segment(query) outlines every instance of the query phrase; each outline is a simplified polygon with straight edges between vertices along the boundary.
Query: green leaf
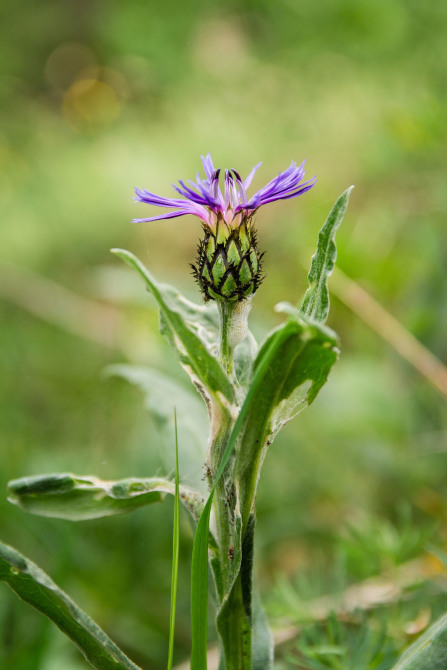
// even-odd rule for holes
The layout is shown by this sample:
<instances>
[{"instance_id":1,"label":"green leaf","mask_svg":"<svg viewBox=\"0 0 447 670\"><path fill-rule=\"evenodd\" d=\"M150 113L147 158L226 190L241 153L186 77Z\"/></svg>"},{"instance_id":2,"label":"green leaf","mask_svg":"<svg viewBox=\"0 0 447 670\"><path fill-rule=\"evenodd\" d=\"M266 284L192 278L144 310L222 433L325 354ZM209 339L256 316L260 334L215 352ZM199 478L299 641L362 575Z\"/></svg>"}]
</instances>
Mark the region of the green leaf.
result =
<instances>
[{"instance_id":1,"label":"green leaf","mask_svg":"<svg viewBox=\"0 0 447 670\"><path fill-rule=\"evenodd\" d=\"M217 352L218 346L218 337L219 317L217 305L215 302L199 305L189 300L178 291L178 289L167 284L159 284L167 302L181 313L184 320L188 325L201 339L207 346L211 353Z\"/></svg>"},{"instance_id":2,"label":"green leaf","mask_svg":"<svg viewBox=\"0 0 447 670\"><path fill-rule=\"evenodd\" d=\"M200 311L202 321L193 323L189 317L197 314L200 308L187 301L171 288L157 283L145 266L130 252L120 249L112 249L112 253L116 254L136 270L143 278L148 289L157 301L160 312L160 329L176 352L183 367L187 371L196 387L206 400L210 400L210 396L221 405L224 400L231 404L234 402L234 391L230 381L209 347L209 342L206 338L202 337L204 312Z\"/></svg>"},{"instance_id":3,"label":"green leaf","mask_svg":"<svg viewBox=\"0 0 447 670\"><path fill-rule=\"evenodd\" d=\"M281 401L288 398L295 389L308 380L312 381L304 400L307 404L311 403L325 382L330 369L337 358L336 338L332 332L317 325L291 318L267 338L256 359L252 381L229 438L209 496L197 526L193 548L191 587L192 650L191 667L195 670L206 670L208 579L208 541L210 512L215 489L226 467L238 440L245 446L238 451L239 471L235 465L235 471L243 474L238 477L238 481L248 481L249 485L243 495L242 520L244 527L247 522L258 477L258 466L269 431L271 414Z\"/></svg>"},{"instance_id":4,"label":"green leaf","mask_svg":"<svg viewBox=\"0 0 447 670\"><path fill-rule=\"evenodd\" d=\"M166 494L175 495L175 483L162 478L131 478L114 481L104 481L92 476L79 476L67 473L26 477L11 481L8 485L9 501L27 511L38 515L65 519L75 521L92 519L124 513L152 503L162 501ZM182 502L196 520L203 509L203 500L200 494L186 486L180 486L180 497Z\"/></svg>"},{"instance_id":5,"label":"green leaf","mask_svg":"<svg viewBox=\"0 0 447 670\"><path fill-rule=\"evenodd\" d=\"M436 622L414 643L406 650L392 670L444 670L447 666L447 615L445 615Z\"/></svg>"},{"instance_id":6,"label":"green leaf","mask_svg":"<svg viewBox=\"0 0 447 670\"><path fill-rule=\"evenodd\" d=\"M230 459L252 402L256 395L259 385L259 380L268 368L271 359L280 340L280 334L275 333L264 352L253 379L228 440L224 453L209 496L199 520L196 530L193 547L191 579L191 605L192 643L191 666L192 670L207 670L207 620L208 598L208 553L209 523L213 497L218 483Z\"/></svg>"},{"instance_id":7,"label":"green leaf","mask_svg":"<svg viewBox=\"0 0 447 670\"><path fill-rule=\"evenodd\" d=\"M175 488L174 514L173 535L173 554L172 565L171 588L170 623L169 648L168 661L168 670L172 670L173 661L176 603L178 579L179 547L180 526L179 528L180 510L179 473L178 446L178 436L176 411L174 408L175 440L175 461L176 465Z\"/></svg>"},{"instance_id":8,"label":"green leaf","mask_svg":"<svg viewBox=\"0 0 447 670\"><path fill-rule=\"evenodd\" d=\"M311 266L308 276L309 287L302 302L300 309L305 315L321 323L325 323L329 312L329 302L328 279L332 272L335 264L337 252L335 242L335 235L342 221L348 204L349 196L353 186L351 186L337 200L319 234L317 250L312 259Z\"/></svg>"},{"instance_id":9,"label":"green leaf","mask_svg":"<svg viewBox=\"0 0 447 670\"><path fill-rule=\"evenodd\" d=\"M259 469L267 447L278 430L300 410L312 402L326 381L330 370L338 357L337 336L328 328L302 318L296 309L289 320L267 337L254 363L253 378L241 410L226 447L223 460L215 481L215 486L229 459L236 443L240 445L236 452L234 471L239 490L240 516L235 517L241 527L239 537L233 534L234 553L235 559L226 578L227 586L217 617L217 626L221 633L227 629L225 622L232 615L229 608L232 587L236 585L241 563L242 543L246 544L249 533L249 521L259 475ZM206 633L198 632L195 639L194 625L205 630L206 622L203 614L206 610L205 592L206 578L205 565L206 555L199 556L198 551L204 549L206 527L201 525L205 512L199 523L198 530L201 534L196 556L193 549L193 571L201 569L200 583L202 602L195 601L193 609L193 644L202 645L201 652L197 654L197 669L205 669ZM259 617L253 630L252 667L271 667L271 640L267 633L268 629L265 619L259 611ZM251 590L251 575L241 575L242 590ZM231 640L223 639L223 644L231 644ZM213 489L205 509L210 505Z\"/></svg>"},{"instance_id":10,"label":"green leaf","mask_svg":"<svg viewBox=\"0 0 447 670\"><path fill-rule=\"evenodd\" d=\"M110 639L93 620L84 613L39 567L9 546L0 543L0 580L5 582L26 602L34 607L54 622L79 648L88 662L98 670L140 670Z\"/></svg>"},{"instance_id":11,"label":"green leaf","mask_svg":"<svg viewBox=\"0 0 447 670\"><path fill-rule=\"evenodd\" d=\"M244 424L237 441L244 447L237 450L234 469L236 478L241 484L240 498L242 519L244 528L250 513L259 474L259 468L268 445L282 426L299 412L313 402L318 393L327 380L329 373L338 356L338 343L336 334L331 330L312 321L291 317L288 321L273 332L262 346L254 365L254 377L244 404L245 412Z\"/></svg>"},{"instance_id":12,"label":"green leaf","mask_svg":"<svg viewBox=\"0 0 447 670\"><path fill-rule=\"evenodd\" d=\"M193 545L191 579L191 613L192 637L191 670L207 670L207 627L208 605L208 546L209 524L212 501L214 491L212 491L201 515L197 526Z\"/></svg>"}]
</instances>

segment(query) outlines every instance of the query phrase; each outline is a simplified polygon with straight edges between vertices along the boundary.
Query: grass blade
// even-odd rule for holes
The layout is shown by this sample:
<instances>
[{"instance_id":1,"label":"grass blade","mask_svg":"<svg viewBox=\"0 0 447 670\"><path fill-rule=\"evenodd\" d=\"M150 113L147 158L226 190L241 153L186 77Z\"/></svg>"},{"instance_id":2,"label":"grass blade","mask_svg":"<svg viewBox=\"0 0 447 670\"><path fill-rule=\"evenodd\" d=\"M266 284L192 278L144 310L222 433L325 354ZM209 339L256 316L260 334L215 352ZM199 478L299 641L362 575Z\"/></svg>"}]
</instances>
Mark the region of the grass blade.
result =
<instances>
[{"instance_id":1,"label":"grass blade","mask_svg":"<svg viewBox=\"0 0 447 670\"><path fill-rule=\"evenodd\" d=\"M177 417L175 407L174 410L175 440L175 488L174 511L173 538L173 553L172 566L171 589L170 626L168 665L168 670L172 670L173 662L174 636L175 634L175 622L176 604L178 580L179 544L179 529L180 507L179 478L178 445Z\"/></svg>"}]
</instances>

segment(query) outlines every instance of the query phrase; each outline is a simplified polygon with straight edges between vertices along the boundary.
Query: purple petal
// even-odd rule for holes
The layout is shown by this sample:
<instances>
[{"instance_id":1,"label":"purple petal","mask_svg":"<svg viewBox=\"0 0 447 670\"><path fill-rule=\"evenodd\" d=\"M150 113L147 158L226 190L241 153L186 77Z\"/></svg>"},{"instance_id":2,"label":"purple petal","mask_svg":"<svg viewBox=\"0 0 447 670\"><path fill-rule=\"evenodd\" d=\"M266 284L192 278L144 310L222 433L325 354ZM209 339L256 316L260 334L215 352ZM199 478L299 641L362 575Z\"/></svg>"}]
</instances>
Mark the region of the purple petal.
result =
<instances>
[{"instance_id":1,"label":"purple petal","mask_svg":"<svg viewBox=\"0 0 447 670\"><path fill-rule=\"evenodd\" d=\"M219 184L219 179L221 170L220 168L214 172L212 181L209 188L211 195L214 204L218 207L223 204L223 200L222 195L220 191Z\"/></svg>"},{"instance_id":2,"label":"purple petal","mask_svg":"<svg viewBox=\"0 0 447 670\"><path fill-rule=\"evenodd\" d=\"M133 219L137 222L147 222L175 218L189 214L197 216L206 224L211 226L215 215L223 214L225 220L232 221L235 214L245 211L248 215L263 205L278 200L295 198L309 190L314 186L316 179L300 183L304 177L304 162L299 166L293 161L285 171L280 173L252 196L248 202L246 191L261 163L254 167L244 182L237 171L233 169L225 170L224 185L224 196L220 187L220 169L215 170L211 156L209 152L202 160L206 178L202 179L198 171L195 181L188 181L179 180L179 185L172 184L175 190L182 198L167 198L143 189L135 189L135 200L158 207L166 207L175 210L166 213L143 219Z\"/></svg>"},{"instance_id":3,"label":"purple petal","mask_svg":"<svg viewBox=\"0 0 447 670\"><path fill-rule=\"evenodd\" d=\"M262 164L262 162L260 162L254 167L243 183L244 189L247 189L250 185L256 172Z\"/></svg>"},{"instance_id":4,"label":"purple petal","mask_svg":"<svg viewBox=\"0 0 447 670\"><path fill-rule=\"evenodd\" d=\"M297 168L293 160L289 168L272 180L264 187L257 192L261 195L268 195L294 187L301 180L304 175L304 171L302 165Z\"/></svg>"},{"instance_id":5,"label":"purple petal","mask_svg":"<svg viewBox=\"0 0 447 670\"><path fill-rule=\"evenodd\" d=\"M212 175L215 171L215 170L212 159L210 153L208 153L206 157L202 156L201 157L201 158L205 173L208 179L211 180Z\"/></svg>"},{"instance_id":6,"label":"purple petal","mask_svg":"<svg viewBox=\"0 0 447 670\"><path fill-rule=\"evenodd\" d=\"M225 171L225 192L224 199L225 207L229 207L228 206L230 202L230 192L232 181L232 177L229 170L227 168Z\"/></svg>"},{"instance_id":7,"label":"purple petal","mask_svg":"<svg viewBox=\"0 0 447 670\"><path fill-rule=\"evenodd\" d=\"M147 218L138 218L132 219L132 223L149 222L157 220L168 219L183 216L191 212L185 211L175 211L163 214L162 214Z\"/></svg>"},{"instance_id":8,"label":"purple petal","mask_svg":"<svg viewBox=\"0 0 447 670\"><path fill-rule=\"evenodd\" d=\"M243 209L248 210L253 210L258 208L261 204L261 199L259 195L255 194L250 200L250 201L243 206Z\"/></svg>"},{"instance_id":9,"label":"purple petal","mask_svg":"<svg viewBox=\"0 0 447 670\"><path fill-rule=\"evenodd\" d=\"M286 199L290 199L298 196L308 191L314 186L316 182L316 177L313 180L306 182L299 186L297 190L270 194L269 196L260 197L261 205L263 205L279 200Z\"/></svg>"},{"instance_id":10,"label":"purple petal","mask_svg":"<svg viewBox=\"0 0 447 670\"><path fill-rule=\"evenodd\" d=\"M246 192L243 183L239 174L234 170L233 171L234 176L235 174L236 180L236 185L237 191L239 195L239 201L240 205L244 205L246 204L248 200Z\"/></svg>"},{"instance_id":11,"label":"purple petal","mask_svg":"<svg viewBox=\"0 0 447 670\"><path fill-rule=\"evenodd\" d=\"M150 192L144 189L140 189L136 188L135 190L136 196L134 196L134 200L145 203L163 207L176 207L184 205L184 200L179 199L175 198L166 198Z\"/></svg>"},{"instance_id":12,"label":"purple petal","mask_svg":"<svg viewBox=\"0 0 447 670\"><path fill-rule=\"evenodd\" d=\"M207 192L203 190L203 194L201 195L197 193L193 190L186 186L186 185L181 179L179 182L182 188L180 188L173 184L172 185L176 191L192 202L206 206L213 205L214 202Z\"/></svg>"},{"instance_id":13,"label":"purple petal","mask_svg":"<svg viewBox=\"0 0 447 670\"><path fill-rule=\"evenodd\" d=\"M256 193L260 196L262 202L268 198L285 194L297 188L299 183L304 175L303 162L298 168L293 160L290 167L281 173Z\"/></svg>"}]
</instances>

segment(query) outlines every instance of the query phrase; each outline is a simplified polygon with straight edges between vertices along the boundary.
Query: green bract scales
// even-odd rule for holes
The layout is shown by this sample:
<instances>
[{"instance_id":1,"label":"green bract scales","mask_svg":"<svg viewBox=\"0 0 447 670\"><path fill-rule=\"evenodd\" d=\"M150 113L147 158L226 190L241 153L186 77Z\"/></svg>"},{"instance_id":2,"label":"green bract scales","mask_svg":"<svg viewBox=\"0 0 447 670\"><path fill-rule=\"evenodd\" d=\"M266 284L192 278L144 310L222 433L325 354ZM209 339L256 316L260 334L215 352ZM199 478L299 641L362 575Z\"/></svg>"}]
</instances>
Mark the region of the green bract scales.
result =
<instances>
[{"instance_id":1,"label":"green bract scales","mask_svg":"<svg viewBox=\"0 0 447 670\"><path fill-rule=\"evenodd\" d=\"M198 244L197 265L192 265L194 276L199 285L205 300L213 299L218 300L242 300L255 293L263 279L262 268L262 261L263 253L258 252L256 231L251 220L245 221L236 228L232 229L222 220L218 220L214 229L204 226L204 237Z\"/></svg>"}]
</instances>

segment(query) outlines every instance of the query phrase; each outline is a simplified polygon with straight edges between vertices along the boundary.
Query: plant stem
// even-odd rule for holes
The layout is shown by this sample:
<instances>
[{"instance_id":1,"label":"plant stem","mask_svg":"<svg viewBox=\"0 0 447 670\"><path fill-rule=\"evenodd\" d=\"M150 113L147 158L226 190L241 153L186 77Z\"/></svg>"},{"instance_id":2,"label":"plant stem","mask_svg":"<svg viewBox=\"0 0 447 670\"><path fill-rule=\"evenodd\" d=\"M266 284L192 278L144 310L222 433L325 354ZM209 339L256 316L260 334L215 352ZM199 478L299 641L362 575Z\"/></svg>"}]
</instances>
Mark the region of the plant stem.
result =
<instances>
[{"instance_id":1,"label":"plant stem","mask_svg":"<svg viewBox=\"0 0 447 670\"><path fill-rule=\"evenodd\" d=\"M217 626L221 641L223 656L220 667L229 670L251 670L252 666L253 651L252 647L253 641L252 592L253 542L255 524L253 515L247 525L242 542L238 572L229 592L218 613ZM269 670L268 665L265 670Z\"/></svg>"},{"instance_id":2,"label":"plant stem","mask_svg":"<svg viewBox=\"0 0 447 670\"><path fill-rule=\"evenodd\" d=\"M246 337L248 330L248 315L251 308L251 296L241 301L218 301L219 317L219 355L221 363L230 379L234 379L234 348Z\"/></svg>"},{"instance_id":3,"label":"plant stem","mask_svg":"<svg viewBox=\"0 0 447 670\"><path fill-rule=\"evenodd\" d=\"M234 555L235 547L241 544L240 536L242 532L240 516L235 520L236 499L232 474L232 462L231 460L216 487L213 505L216 537L218 545L219 561L210 564L214 573L218 599L218 610L217 627L220 638L222 653L220 668L227 670L251 670L251 652L250 589L244 589L244 574L246 582L247 570L251 578L251 565L252 561L247 552L248 563L244 571L242 563L245 557L243 546L238 551L238 555ZM219 464L235 420L225 413L222 418L221 429L215 438L211 451L211 462L214 473ZM240 569L236 568L240 559ZM238 569L238 574L234 572L234 568Z\"/></svg>"},{"instance_id":4,"label":"plant stem","mask_svg":"<svg viewBox=\"0 0 447 670\"><path fill-rule=\"evenodd\" d=\"M225 660L225 670L251 670L252 662L252 633L251 622L247 615L243 598L241 573L239 575L231 592L228 601L227 607L228 613L224 621L220 621L219 632L221 639L223 650L223 656Z\"/></svg>"},{"instance_id":5,"label":"plant stem","mask_svg":"<svg viewBox=\"0 0 447 670\"><path fill-rule=\"evenodd\" d=\"M219 353L221 362L229 377L232 378L234 374L233 358L234 346L231 341L231 329L234 311L235 309L235 303L223 301L218 303L219 311L219 332L220 346Z\"/></svg>"},{"instance_id":6,"label":"plant stem","mask_svg":"<svg viewBox=\"0 0 447 670\"><path fill-rule=\"evenodd\" d=\"M234 478L234 458L228 462L226 469L216 487L213 505L216 537L219 549L219 561L211 564L215 577L219 600L217 620L217 624L222 650L221 669L230 670L251 670L252 662L251 580L253 553L253 539L254 523L248 521L243 528L240 512L239 487ZM234 349L247 335L247 322L251 301L247 299L242 301L218 303L219 313L219 355L222 366L232 382L237 387L234 368ZM217 472L235 422L235 415L225 408L219 417L219 428L213 436L210 451L211 473Z\"/></svg>"},{"instance_id":7,"label":"plant stem","mask_svg":"<svg viewBox=\"0 0 447 670\"><path fill-rule=\"evenodd\" d=\"M224 555L227 555L230 547L230 509L227 503L228 496L227 487L228 475L224 473L216 487L213 504L214 517L216 528L216 538L219 546L220 554L221 574L225 574L225 568ZM233 427L234 422L228 412L222 412L220 429L215 438L210 451L210 458L211 470L214 476L218 469L230 434ZM218 595L222 599L225 587L223 583L216 587L221 591Z\"/></svg>"}]
</instances>

